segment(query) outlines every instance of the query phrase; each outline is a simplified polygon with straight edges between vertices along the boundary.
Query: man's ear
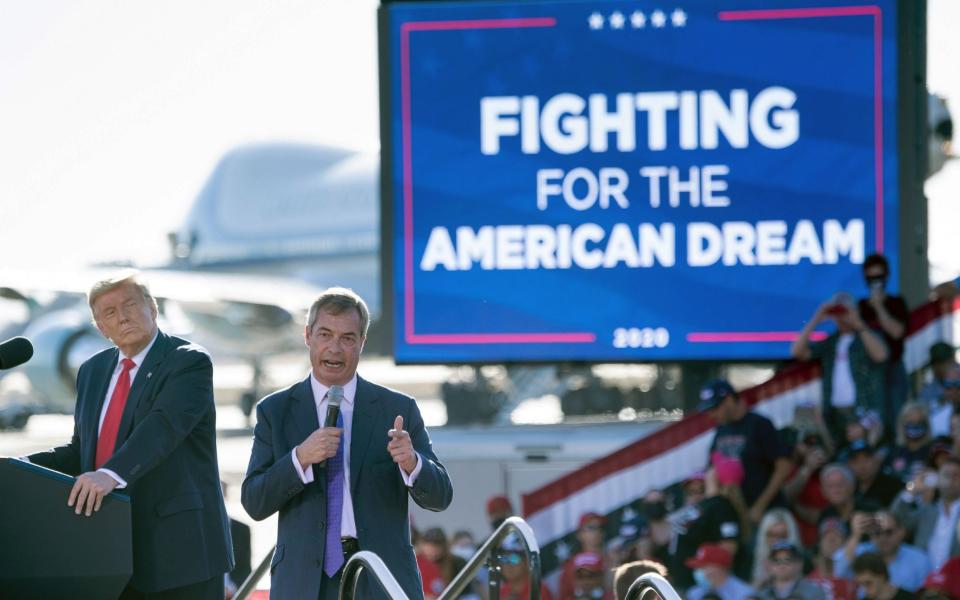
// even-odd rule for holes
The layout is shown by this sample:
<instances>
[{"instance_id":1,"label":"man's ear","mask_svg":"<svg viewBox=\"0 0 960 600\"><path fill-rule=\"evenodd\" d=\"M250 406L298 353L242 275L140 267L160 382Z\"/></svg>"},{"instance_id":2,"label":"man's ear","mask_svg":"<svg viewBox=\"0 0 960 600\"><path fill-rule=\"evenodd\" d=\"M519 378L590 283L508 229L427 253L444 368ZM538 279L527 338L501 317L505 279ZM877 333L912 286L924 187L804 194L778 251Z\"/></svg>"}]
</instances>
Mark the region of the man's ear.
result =
<instances>
[{"instance_id":1,"label":"man's ear","mask_svg":"<svg viewBox=\"0 0 960 600\"><path fill-rule=\"evenodd\" d=\"M106 332L105 333L104 329L96 318L94 318L93 323L104 338L110 340L110 338Z\"/></svg>"}]
</instances>

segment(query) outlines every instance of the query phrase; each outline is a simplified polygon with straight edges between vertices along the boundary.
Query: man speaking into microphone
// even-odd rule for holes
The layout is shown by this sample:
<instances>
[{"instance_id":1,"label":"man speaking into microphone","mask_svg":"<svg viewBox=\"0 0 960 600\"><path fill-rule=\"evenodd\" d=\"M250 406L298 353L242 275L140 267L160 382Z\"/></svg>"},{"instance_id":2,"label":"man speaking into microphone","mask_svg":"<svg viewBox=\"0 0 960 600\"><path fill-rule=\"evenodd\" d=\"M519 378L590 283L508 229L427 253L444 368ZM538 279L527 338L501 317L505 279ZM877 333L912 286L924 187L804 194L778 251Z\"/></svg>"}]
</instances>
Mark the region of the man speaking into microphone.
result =
<instances>
[{"instance_id":1,"label":"man speaking into microphone","mask_svg":"<svg viewBox=\"0 0 960 600\"><path fill-rule=\"evenodd\" d=\"M345 562L358 550L371 550L383 560L410 599L423 599L422 586L410 540L408 496L424 509L443 511L452 500L452 486L446 470L437 458L414 399L357 377L356 371L370 321L367 306L357 294L345 288L330 288L321 294L308 313L305 335L312 369L308 378L264 398L258 405L252 454L242 489L242 504L253 519L262 520L279 511L277 546L272 560L271 600L336 599ZM367 580L361 598L381 597L379 587Z\"/></svg>"}]
</instances>

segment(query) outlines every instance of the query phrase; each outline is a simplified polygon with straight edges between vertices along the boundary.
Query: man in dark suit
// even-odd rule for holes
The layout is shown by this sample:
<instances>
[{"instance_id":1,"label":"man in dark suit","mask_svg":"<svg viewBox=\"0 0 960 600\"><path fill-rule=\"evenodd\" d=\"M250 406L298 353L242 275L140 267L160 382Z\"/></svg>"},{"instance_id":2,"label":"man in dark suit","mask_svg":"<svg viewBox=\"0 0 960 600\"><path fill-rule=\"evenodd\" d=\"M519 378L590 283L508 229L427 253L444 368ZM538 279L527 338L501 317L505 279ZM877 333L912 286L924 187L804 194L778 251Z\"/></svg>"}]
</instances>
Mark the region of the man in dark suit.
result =
<instances>
[{"instance_id":1,"label":"man in dark suit","mask_svg":"<svg viewBox=\"0 0 960 600\"><path fill-rule=\"evenodd\" d=\"M233 568L229 527L219 483L211 360L205 349L157 330L157 303L134 271L96 283L89 292L89 303L97 328L117 346L96 354L81 366L77 380L78 393L73 438L65 445L29 456L31 462L78 477L66 501L80 515L90 516L99 509L104 496L117 488L131 497L134 574L121 599L223 599L223 574Z\"/></svg>"},{"instance_id":2,"label":"man in dark suit","mask_svg":"<svg viewBox=\"0 0 960 600\"><path fill-rule=\"evenodd\" d=\"M901 495L893 504L892 509L899 514L908 530L914 532L913 545L927 553L935 570L952 557L960 556L960 539L958 539L958 526L960 526L960 459L952 456L944 460L937 473L937 489L940 497L928 503ZM918 496L924 489L914 489Z\"/></svg>"},{"instance_id":3,"label":"man in dark suit","mask_svg":"<svg viewBox=\"0 0 960 600\"><path fill-rule=\"evenodd\" d=\"M242 489L242 504L253 519L262 520L279 511L278 540L271 567L271 599L336 599L344 562L356 550L369 550L380 556L410 599L423 599L423 591L410 538L408 495L420 506L437 512L446 508L452 499L452 486L448 474L436 456L414 399L359 378L356 371L369 323L369 311L361 298L345 288L332 288L319 295L308 315L305 336L312 368L307 379L267 396L258 405L252 455ZM343 398L340 407L342 425L322 428L328 409L328 394ZM379 597L379 587L370 581L359 597Z\"/></svg>"}]
</instances>

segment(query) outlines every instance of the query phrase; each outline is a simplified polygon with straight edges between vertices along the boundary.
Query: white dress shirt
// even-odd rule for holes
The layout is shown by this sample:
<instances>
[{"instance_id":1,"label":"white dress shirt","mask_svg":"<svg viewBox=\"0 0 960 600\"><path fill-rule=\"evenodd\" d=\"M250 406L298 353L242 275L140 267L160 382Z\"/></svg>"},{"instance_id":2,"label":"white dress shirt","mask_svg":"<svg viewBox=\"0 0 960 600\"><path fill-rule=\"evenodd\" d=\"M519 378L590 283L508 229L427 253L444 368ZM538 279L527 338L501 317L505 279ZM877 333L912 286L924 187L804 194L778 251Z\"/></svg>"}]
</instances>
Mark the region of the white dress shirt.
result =
<instances>
[{"instance_id":1,"label":"white dress shirt","mask_svg":"<svg viewBox=\"0 0 960 600\"><path fill-rule=\"evenodd\" d=\"M350 381L343 387L344 397L339 409L343 420L343 432L340 440L343 445L344 477L343 502L341 517L341 537L357 537L357 531L350 485L350 466L352 426L358 375L354 374ZM318 416L318 423L323 427L326 416L328 402L327 397L328 387L319 382L311 371L310 381ZM302 469L295 452L290 453L297 473L305 485L314 481L313 465L308 465L307 469ZM399 465L397 465L406 487L412 487L422 467L422 459L416 451L417 463L409 477Z\"/></svg>"},{"instance_id":2,"label":"white dress shirt","mask_svg":"<svg viewBox=\"0 0 960 600\"><path fill-rule=\"evenodd\" d=\"M852 332L840 335L836 345L836 354L832 376L832 392L831 405L835 408L846 408L854 406L856 399L856 387L851 371L849 357L849 351L855 337Z\"/></svg>"},{"instance_id":3,"label":"white dress shirt","mask_svg":"<svg viewBox=\"0 0 960 600\"><path fill-rule=\"evenodd\" d=\"M941 500L936 503L938 518L928 543L927 552L934 569L939 569L950 557L950 552L953 538L956 533L957 520L960 515L960 500L955 500L948 506Z\"/></svg>"},{"instance_id":4,"label":"white dress shirt","mask_svg":"<svg viewBox=\"0 0 960 600\"><path fill-rule=\"evenodd\" d=\"M101 412L98 425L98 437L104 421L116 386L123 369L123 363L122 358L128 358L134 362L135 366L130 369L129 373L131 388L136 375L150 350L156 341L159 331L157 331L147 346L140 352L132 357L125 356L122 352L110 380ZM118 483L117 489L122 489L126 487L126 482L110 469L102 468L97 470L105 473Z\"/></svg>"}]
</instances>

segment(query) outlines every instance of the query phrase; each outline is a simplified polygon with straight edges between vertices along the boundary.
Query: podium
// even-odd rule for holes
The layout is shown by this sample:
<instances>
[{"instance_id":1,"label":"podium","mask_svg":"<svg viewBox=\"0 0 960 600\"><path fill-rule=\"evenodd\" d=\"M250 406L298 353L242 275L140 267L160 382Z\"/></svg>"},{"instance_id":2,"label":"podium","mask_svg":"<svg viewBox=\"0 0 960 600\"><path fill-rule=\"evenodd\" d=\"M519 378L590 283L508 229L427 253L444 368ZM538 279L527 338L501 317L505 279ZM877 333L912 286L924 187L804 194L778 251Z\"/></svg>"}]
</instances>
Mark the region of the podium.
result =
<instances>
[{"instance_id":1,"label":"podium","mask_svg":"<svg viewBox=\"0 0 960 600\"><path fill-rule=\"evenodd\" d=\"M60 598L102 600L115 599L120 595L132 575L133 565L131 527L131 506L128 496L114 492L105 497L98 512L89 517L78 515L66 504L75 478L52 470L15 459L0 459L0 598L31 599L55 599Z\"/></svg>"}]
</instances>

